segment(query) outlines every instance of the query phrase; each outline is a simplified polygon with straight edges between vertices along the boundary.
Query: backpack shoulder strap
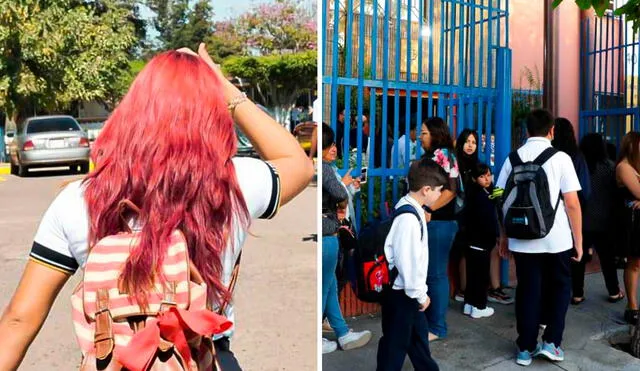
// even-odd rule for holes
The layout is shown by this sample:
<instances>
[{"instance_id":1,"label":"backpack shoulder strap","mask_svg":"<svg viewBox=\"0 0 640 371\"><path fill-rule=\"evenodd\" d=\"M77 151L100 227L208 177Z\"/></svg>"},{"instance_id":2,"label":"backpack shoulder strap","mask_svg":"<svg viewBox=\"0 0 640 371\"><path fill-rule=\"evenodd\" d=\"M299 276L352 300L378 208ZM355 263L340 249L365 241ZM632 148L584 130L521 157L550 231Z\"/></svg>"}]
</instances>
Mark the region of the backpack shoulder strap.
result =
<instances>
[{"instance_id":1,"label":"backpack shoulder strap","mask_svg":"<svg viewBox=\"0 0 640 371\"><path fill-rule=\"evenodd\" d=\"M228 288L230 295L232 295L236 284L239 272L240 265L242 254L241 250L234 265L230 281ZM224 315L226 309L229 303L229 300L224 300L217 313L220 315Z\"/></svg>"},{"instance_id":2,"label":"backpack shoulder strap","mask_svg":"<svg viewBox=\"0 0 640 371\"><path fill-rule=\"evenodd\" d=\"M550 147L546 149L532 162L536 165L541 166L545 163L553 156L558 152L558 150L552 147Z\"/></svg>"},{"instance_id":3,"label":"backpack shoulder strap","mask_svg":"<svg viewBox=\"0 0 640 371\"><path fill-rule=\"evenodd\" d=\"M398 216L403 214L410 213L412 214L418 219L421 230L421 241L424 237L424 232L423 227L422 220L420 216L412 205L408 204L401 206L394 211L393 217L394 219Z\"/></svg>"},{"instance_id":4,"label":"backpack shoulder strap","mask_svg":"<svg viewBox=\"0 0 640 371\"><path fill-rule=\"evenodd\" d=\"M518 151L514 151L509 154L509 158L511 165L512 169L515 168L515 167L523 164L523 162L517 152Z\"/></svg>"}]
</instances>

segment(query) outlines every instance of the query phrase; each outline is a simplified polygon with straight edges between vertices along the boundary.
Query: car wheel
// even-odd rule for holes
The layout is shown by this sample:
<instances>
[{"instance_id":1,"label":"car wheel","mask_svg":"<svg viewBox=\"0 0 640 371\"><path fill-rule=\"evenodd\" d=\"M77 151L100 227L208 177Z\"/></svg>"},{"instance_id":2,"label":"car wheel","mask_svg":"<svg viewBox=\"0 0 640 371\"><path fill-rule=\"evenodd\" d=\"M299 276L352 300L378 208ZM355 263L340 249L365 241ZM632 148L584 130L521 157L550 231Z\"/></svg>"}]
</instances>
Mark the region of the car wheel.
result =
<instances>
[{"instance_id":1,"label":"car wheel","mask_svg":"<svg viewBox=\"0 0 640 371\"><path fill-rule=\"evenodd\" d=\"M17 172L19 177L26 177L28 173L28 167L19 163L18 166L18 170Z\"/></svg>"},{"instance_id":2,"label":"car wheel","mask_svg":"<svg viewBox=\"0 0 640 371\"><path fill-rule=\"evenodd\" d=\"M18 173L18 168L15 164L14 165L12 161L10 164L10 169L11 175L17 175Z\"/></svg>"},{"instance_id":3,"label":"car wheel","mask_svg":"<svg viewBox=\"0 0 640 371\"><path fill-rule=\"evenodd\" d=\"M83 174L87 174L89 171L90 167L88 162L85 162L80 165L80 173Z\"/></svg>"}]
</instances>

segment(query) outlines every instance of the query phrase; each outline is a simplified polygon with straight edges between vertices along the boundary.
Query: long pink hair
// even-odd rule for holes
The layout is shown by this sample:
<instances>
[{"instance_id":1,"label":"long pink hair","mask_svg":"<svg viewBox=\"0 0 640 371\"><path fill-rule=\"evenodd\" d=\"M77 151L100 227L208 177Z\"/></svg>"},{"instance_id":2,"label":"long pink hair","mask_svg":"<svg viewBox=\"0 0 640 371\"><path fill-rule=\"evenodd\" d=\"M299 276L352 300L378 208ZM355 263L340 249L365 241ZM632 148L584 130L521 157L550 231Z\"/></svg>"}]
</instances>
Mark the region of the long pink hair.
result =
<instances>
[{"instance_id":1,"label":"long pink hair","mask_svg":"<svg viewBox=\"0 0 640 371\"><path fill-rule=\"evenodd\" d=\"M96 165L96 170L87 176L85 196L89 210L90 224L89 240L91 246L104 237L118 233L126 227L120 216L119 207L121 200L129 200L140 208L139 222L142 226L139 245L131 254L121 275L122 286L141 301L144 291L150 287L154 271L162 262L171 233L178 228L186 237L190 256L209 288L211 297L219 303L230 298L221 278L223 270L222 257L228 244L233 242L234 227L249 228L249 217L247 208L239 187L232 158L237 148L234 125L221 92L221 83L210 68L198 57L174 51L156 55L138 75L126 95L107 121L92 150L92 159Z\"/></svg>"}]
</instances>

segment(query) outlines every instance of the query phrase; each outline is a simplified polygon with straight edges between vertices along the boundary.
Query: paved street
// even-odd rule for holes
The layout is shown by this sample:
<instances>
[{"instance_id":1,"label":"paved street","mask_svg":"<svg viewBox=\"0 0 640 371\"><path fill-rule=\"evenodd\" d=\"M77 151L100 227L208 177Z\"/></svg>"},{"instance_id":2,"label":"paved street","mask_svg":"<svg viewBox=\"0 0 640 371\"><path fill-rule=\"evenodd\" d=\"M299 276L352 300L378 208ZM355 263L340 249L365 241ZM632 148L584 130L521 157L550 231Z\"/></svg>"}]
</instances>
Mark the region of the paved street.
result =
<instances>
[{"instance_id":1,"label":"paved street","mask_svg":"<svg viewBox=\"0 0 640 371\"><path fill-rule=\"evenodd\" d=\"M291 203L284 207L274 221L257 221L251 228L252 236L245 245L236 298L237 314L237 332L231 347L245 370L316 370L316 242L309 238L316 233L316 187L310 187ZM62 183L74 177L62 172L35 173L29 179L0 174L0 265L0 307L5 308L19 279L41 217ZM69 295L81 275L77 274L67 284L55 304L41 332L31 347L20 369L25 371L46 370L71 370L77 368L80 358L72 329Z\"/></svg>"},{"instance_id":2,"label":"paved street","mask_svg":"<svg viewBox=\"0 0 640 371\"><path fill-rule=\"evenodd\" d=\"M526 369L536 371L621 371L640 370L640 360L612 347L612 343L629 343L629 326L624 323L622 315L627 300L612 304L607 302L604 281L601 273L590 273L585 276L585 302L578 306L571 305L567 314L566 323L562 346L565 351L565 361L554 363L538 358ZM472 370L495 371L525 370L524 368L515 364L515 340L517 336L514 305L489 304L497 311L491 318L475 320L461 313L462 303L451 301L447 317L449 333L447 338L430 344L433 356L442 371ZM374 334L371 342L363 348L349 351L338 351L323 356L323 369L331 371L368 371L375 370L378 341L381 335L380 317L368 317L364 316L348 322L356 330L369 329ZM402 371L413 370L407 357ZM623 278L621 269L618 277Z\"/></svg>"}]
</instances>

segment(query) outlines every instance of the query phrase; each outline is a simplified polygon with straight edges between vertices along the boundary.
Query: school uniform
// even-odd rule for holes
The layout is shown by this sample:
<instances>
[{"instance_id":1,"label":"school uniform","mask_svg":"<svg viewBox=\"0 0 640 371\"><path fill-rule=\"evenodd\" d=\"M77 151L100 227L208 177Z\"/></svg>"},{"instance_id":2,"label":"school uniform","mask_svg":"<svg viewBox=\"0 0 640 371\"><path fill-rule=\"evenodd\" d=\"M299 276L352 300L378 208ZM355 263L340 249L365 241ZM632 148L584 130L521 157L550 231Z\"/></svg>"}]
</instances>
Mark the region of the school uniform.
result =
<instances>
[{"instance_id":1,"label":"school uniform","mask_svg":"<svg viewBox=\"0 0 640 371\"><path fill-rule=\"evenodd\" d=\"M571 293L571 278L570 263L574 245L568 216L565 208L564 201L560 199L557 208L553 226L544 238L532 240L509 239L509 249L514 255L518 285L516 292L516 316L518 337L516 341L520 351L532 352L536 350L540 319L544 317L547 326L541 339L560 347L565 325L565 319ZM571 159L566 153L558 152L541 166L547 175L551 204L555 206L561 194L580 191L581 187ZM551 140L541 137L531 137L517 152L523 162L532 161L551 146ZM505 188L509 176L512 171L512 166L508 158L504 163L497 182L498 187Z\"/></svg>"},{"instance_id":2,"label":"school uniform","mask_svg":"<svg viewBox=\"0 0 640 371\"><path fill-rule=\"evenodd\" d=\"M489 198L489 191L472 182L467 189L466 205L463 215L466 231L466 240L468 244L465 249L467 276L467 286L465 292L465 303L480 309L485 309L487 304L487 288L489 284L490 258L491 251L496 245L499 229L496 206Z\"/></svg>"},{"instance_id":3,"label":"school uniform","mask_svg":"<svg viewBox=\"0 0 640 371\"><path fill-rule=\"evenodd\" d=\"M426 317L418 308L427 301L428 289L426 283L429 257L426 221L421 205L415 200L407 195L398 202L396 209L404 205L412 205L420 217L420 221L411 213L401 214L395 219L385 242L385 255L389 263L389 269L397 268L398 274L391 288L386 290L382 303L382 329L383 335L379 342L377 358L377 371L397 371L401 370L406 356L408 355L416 371L436 371L440 369L432 358L429 348L428 334L429 330Z\"/></svg>"}]
</instances>

